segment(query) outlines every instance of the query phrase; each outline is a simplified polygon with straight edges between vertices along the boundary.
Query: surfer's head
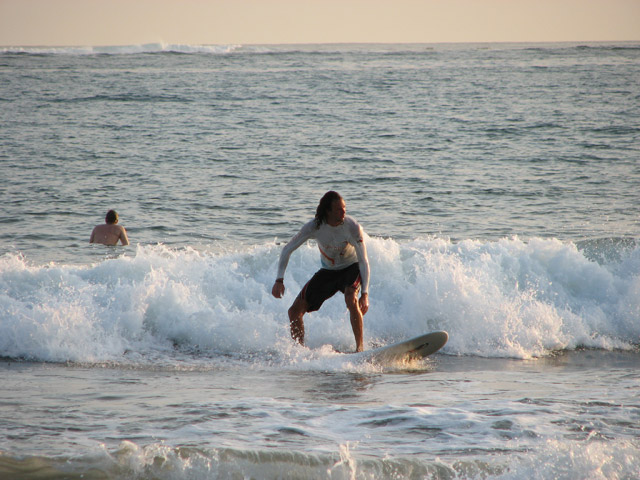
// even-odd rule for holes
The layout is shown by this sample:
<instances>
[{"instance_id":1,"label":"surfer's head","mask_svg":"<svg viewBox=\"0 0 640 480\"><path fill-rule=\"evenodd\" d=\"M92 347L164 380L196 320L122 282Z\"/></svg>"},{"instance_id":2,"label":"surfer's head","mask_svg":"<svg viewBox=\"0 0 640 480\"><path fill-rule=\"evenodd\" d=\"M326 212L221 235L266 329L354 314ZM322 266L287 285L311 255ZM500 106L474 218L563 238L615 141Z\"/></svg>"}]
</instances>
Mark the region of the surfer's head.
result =
<instances>
[{"instance_id":1,"label":"surfer's head","mask_svg":"<svg viewBox=\"0 0 640 480\"><path fill-rule=\"evenodd\" d=\"M106 215L105 220L106 224L116 224L118 221L118 217L119 219L117 212L114 210L109 210Z\"/></svg>"},{"instance_id":2,"label":"surfer's head","mask_svg":"<svg viewBox=\"0 0 640 480\"><path fill-rule=\"evenodd\" d=\"M319 203L316 211L315 220L316 228L320 228L321 224L326 222L329 215L332 211L334 206L334 202L339 202L342 207L340 210L344 210L344 201L340 195L340 194L334 191L327 191L321 199ZM345 219L344 218L344 211L341 212L341 220Z\"/></svg>"}]
</instances>

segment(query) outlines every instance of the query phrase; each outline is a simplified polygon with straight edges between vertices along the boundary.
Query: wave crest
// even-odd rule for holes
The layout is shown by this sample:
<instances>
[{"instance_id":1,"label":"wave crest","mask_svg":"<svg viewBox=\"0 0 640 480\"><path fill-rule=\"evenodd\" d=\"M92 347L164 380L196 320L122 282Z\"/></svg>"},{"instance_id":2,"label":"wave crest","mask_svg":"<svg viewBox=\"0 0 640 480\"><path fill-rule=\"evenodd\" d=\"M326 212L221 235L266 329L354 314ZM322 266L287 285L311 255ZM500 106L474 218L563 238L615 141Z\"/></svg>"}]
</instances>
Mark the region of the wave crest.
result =
<instances>
[{"instance_id":1,"label":"wave crest","mask_svg":"<svg viewBox=\"0 0 640 480\"><path fill-rule=\"evenodd\" d=\"M271 243L233 251L199 251L158 246L139 246L134 256L111 258L90 266L32 266L20 255L0 256L0 356L51 361L120 361L126 354L154 357L175 349L217 355L283 352L289 337L286 309L319 264L316 246L302 246L292 257L285 279L287 290L283 301L269 295L281 247ZM468 240L456 243L440 238L424 238L402 243L389 239L369 238L368 247L372 271L370 311L365 318L365 342L371 345L392 343L433 330L447 330L451 338L442 353L496 357L530 358L548 355L554 351L586 348L611 349L636 349L640 331L640 248L627 243L609 243L598 248L616 248L616 254L595 255L591 244L587 255L574 244L539 238L525 242L515 238L486 242ZM307 343L314 350L330 343L342 351L353 349L353 339L343 298L337 295L306 319ZM295 363L298 353L292 352L289 360Z\"/></svg>"},{"instance_id":2,"label":"wave crest","mask_svg":"<svg viewBox=\"0 0 640 480\"><path fill-rule=\"evenodd\" d=\"M8 47L0 48L0 54L48 55L120 55L153 54L171 53L178 54L200 54L223 55L236 52L242 49L242 45L196 45L180 44L158 43L147 43L149 44L114 46L81 46L59 47Z\"/></svg>"}]
</instances>

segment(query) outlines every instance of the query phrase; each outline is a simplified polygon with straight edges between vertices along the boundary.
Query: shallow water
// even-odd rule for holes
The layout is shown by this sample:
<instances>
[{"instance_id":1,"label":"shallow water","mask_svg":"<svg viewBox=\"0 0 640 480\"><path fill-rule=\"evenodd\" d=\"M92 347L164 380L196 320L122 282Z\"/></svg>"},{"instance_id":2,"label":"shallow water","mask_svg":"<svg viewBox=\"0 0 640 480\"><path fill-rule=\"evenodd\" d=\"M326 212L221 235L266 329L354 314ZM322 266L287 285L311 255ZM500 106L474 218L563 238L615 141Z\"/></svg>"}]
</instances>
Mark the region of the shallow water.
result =
<instances>
[{"instance_id":1,"label":"shallow water","mask_svg":"<svg viewBox=\"0 0 640 480\"><path fill-rule=\"evenodd\" d=\"M317 477L354 478L396 477L401 478L548 478L633 478L640 467L636 454L638 446L638 354L621 352L583 351L559 354L536 362L437 355L430 360L375 373L358 367L327 371L326 360L312 359L305 369L220 363L214 358L197 368L163 367L134 368L2 362L2 373L6 388L2 401L4 442L10 442L15 458L0 457L0 473L11 472L17 478L28 478L44 467L76 476L93 467L108 477L147 478ZM35 459L15 460L35 450L44 458L38 463Z\"/></svg>"}]
</instances>

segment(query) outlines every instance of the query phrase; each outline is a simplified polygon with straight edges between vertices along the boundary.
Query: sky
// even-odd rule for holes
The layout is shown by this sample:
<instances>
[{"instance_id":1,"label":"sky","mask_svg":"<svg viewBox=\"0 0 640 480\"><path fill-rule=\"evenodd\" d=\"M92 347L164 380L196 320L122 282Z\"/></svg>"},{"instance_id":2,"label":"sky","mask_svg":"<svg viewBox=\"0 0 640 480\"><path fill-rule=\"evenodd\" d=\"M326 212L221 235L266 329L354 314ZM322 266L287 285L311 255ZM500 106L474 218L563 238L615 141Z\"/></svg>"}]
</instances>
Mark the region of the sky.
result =
<instances>
[{"instance_id":1,"label":"sky","mask_svg":"<svg viewBox=\"0 0 640 480\"><path fill-rule=\"evenodd\" d=\"M153 43L207 45L327 43L412 43L479 42L640 41L640 0L0 0L0 46L92 46L135 45Z\"/></svg>"}]
</instances>

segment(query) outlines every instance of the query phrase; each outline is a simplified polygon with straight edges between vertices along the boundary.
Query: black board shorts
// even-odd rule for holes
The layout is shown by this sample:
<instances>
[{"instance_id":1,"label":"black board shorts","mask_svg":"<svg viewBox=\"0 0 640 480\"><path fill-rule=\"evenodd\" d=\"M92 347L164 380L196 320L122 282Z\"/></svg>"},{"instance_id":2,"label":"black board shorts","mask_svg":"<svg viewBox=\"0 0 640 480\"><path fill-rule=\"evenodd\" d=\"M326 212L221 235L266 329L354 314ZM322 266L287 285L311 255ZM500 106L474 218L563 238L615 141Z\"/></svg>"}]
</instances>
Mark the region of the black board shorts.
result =
<instances>
[{"instance_id":1,"label":"black board shorts","mask_svg":"<svg viewBox=\"0 0 640 480\"><path fill-rule=\"evenodd\" d=\"M340 291L344 293L347 287L352 287L359 290L361 281L359 265L357 262L347 267L339 270L321 269L315 273L309 282L305 285L300 293L300 297L306 301L308 306L307 312L317 311L325 301Z\"/></svg>"}]
</instances>

